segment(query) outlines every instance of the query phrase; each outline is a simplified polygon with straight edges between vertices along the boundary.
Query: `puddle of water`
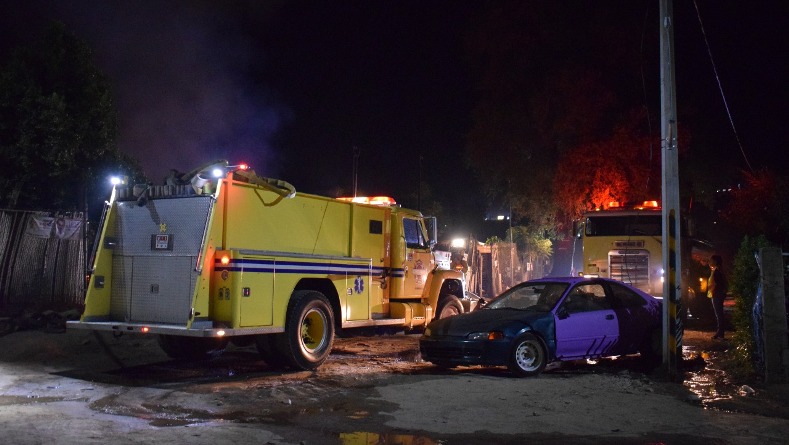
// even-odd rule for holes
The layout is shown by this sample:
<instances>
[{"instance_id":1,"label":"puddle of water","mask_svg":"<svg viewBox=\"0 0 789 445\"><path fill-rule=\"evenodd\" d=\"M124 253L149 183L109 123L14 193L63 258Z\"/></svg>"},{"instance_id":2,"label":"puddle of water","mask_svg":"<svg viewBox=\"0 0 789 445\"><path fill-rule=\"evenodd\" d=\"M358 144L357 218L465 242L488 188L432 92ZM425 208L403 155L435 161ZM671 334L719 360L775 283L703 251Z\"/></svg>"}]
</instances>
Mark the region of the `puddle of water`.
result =
<instances>
[{"instance_id":1,"label":"puddle of water","mask_svg":"<svg viewBox=\"0 0 789 445\"><path fill-rule=\"evenodd\" d=\"M339 437L342 445L439 445L445 443L422 435L396 434L385 434L366 432L354 432L350 433L340 433Z\"/></svg>"},{"instance_id":2,"label":"puddle of water","mask_svg":"<svg viewBox=\"0 0 789 445\"><path fill-rule=\"evenodd\" d=\"M693 357L699 357L703 360L704 366L700 369L688 372L687 377L683 383L698 399L702 406L707 406L715 402L732 399L734 390L728 382L728 377L725 371L712 367L711 364L717 356L718 352L702 351L698 351L683 345L683 354L686 359L690 359Z\"/></svg>"},{"instance_id":3,"label":"puddle of water","mask_svg":"<svg viewBox=\"0 0 789 445\"><path fill-rule=\"evenodd\" d=\"M23 396L14 396L2 395L0 398L0 406L24 405L45 403L58 402L65 400L63 397L41 397L33 395Z\"/></svg>"}]
</instances>

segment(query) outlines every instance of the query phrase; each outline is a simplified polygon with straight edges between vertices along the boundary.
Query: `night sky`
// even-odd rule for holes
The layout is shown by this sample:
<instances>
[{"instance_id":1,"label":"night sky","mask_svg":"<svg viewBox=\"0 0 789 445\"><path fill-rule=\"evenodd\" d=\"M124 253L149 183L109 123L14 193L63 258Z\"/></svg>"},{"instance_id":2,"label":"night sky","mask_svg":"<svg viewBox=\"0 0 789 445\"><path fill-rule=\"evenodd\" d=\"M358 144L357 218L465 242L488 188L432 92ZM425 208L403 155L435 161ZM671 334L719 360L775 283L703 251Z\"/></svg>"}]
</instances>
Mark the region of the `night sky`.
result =
<instances>
[{"instance_id":1,"label":"night sky","mask_svg":"<svg viewBox=\"0 0 789 445\"><path fill-rule=\"evenodd\" d=\"M184 171L216 158L250 163L259 174L285 179L302 191L328 195L351 194L354 148L359 152L358 194L385 194L413 207L420 175L446 207L474 213L481 219L485 206L466 161L466 139L480 92L477 74L471 67L484 65L484 61L470 60L469 40L490 23L486 19L499 2L447 1L105 1L4 1L0 2L0 56L7 57L10 49L38 37L51 18L62 22L95 50L96 62L112 81L120 119L119 149L138 158L150 179L158 183L172 167ZM703 149L696 158L723 158L729 169L747 169L746 156L752 168L787 168L787 125L787 1L697 1L718 72L745 155L734 137L700 29L694 1L674 1L677 90L680 115L686 114ZM659 97L658 0L567 2L566 9L576 4L600 28L599 39L616 36L609 47L643 47L641 70L626 65L616 74L624 85L646 86L653 124L659 134L660 114L653 99ZM535 1L533 26L540 26L541 2ZM550 30L572 38L572 25ZM605 53L596 55L601 61L611 56ZM558 59L575 55L555 54Z\"/></svg>"}]
</instances>

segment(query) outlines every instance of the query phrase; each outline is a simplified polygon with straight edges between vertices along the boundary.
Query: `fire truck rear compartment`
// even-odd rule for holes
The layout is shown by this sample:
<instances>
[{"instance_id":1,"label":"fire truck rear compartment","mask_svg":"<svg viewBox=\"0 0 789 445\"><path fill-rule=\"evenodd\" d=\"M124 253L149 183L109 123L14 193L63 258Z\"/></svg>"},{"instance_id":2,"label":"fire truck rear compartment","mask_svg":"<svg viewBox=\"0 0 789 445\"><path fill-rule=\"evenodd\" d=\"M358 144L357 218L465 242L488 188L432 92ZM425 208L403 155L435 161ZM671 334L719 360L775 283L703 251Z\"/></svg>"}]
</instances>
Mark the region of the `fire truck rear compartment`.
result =
<instances>
[{"instance_id":1,"label":"fire truck rear compartment","mask_svg":"<svg viewBox=\"0 0 789 445\"><path fill-rule=\"evenodd\" d=\"M142 207L135 201L119 201L113 231L116 236L116 245L113 250L112 291L110 310L110 321L138 323L158 323L184 325L189 321L195 287L199 273L196 268L207 221L213 202L210 197L194 197L150 200Z\"/></svg>"}]
</instances>

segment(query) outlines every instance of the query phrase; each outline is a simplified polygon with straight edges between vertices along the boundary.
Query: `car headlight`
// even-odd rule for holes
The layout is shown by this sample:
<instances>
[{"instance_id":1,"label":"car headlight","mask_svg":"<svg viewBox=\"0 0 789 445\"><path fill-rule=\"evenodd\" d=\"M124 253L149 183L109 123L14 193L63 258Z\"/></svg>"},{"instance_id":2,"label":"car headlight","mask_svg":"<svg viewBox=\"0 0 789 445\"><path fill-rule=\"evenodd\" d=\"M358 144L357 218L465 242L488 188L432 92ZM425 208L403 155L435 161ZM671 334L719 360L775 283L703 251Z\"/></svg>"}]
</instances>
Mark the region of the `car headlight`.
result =
<instances>
[{"instance_id":1,"label":"car headlight","mask_svg":"<svg viewBox=\"0 0 789 445\"><path fill-rule=\"evenodd\" d=\"M478 332L476 333L472 333L468 335L468 339L471 340L483 340L487 339L489 333L485 332Z\"/></svg>"},{"instance_id":2,"label":"car headlight","mask_svg":"<svg viewBox=\"0 0 789 445\"><path fill-rule=\"evenodd\" d=\"M487 332L478 332L469 334L467 337L470 340L495 340L500 339L504 337L502 332L498 331L491 331Z\"/></svg>"}]
</instances>

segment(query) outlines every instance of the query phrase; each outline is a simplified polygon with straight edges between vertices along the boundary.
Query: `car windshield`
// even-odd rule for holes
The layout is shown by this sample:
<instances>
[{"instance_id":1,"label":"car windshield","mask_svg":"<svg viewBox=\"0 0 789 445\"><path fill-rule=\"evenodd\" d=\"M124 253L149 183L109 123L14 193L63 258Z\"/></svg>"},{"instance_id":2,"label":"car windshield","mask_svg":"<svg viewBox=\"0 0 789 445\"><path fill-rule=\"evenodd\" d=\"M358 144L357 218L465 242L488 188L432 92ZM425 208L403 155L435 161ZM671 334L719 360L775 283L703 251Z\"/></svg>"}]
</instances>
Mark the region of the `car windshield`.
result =
<instances>
[{"instance_id":1,"label":"car windshield","mask_svg":"<svg viewBox=\"0 0 789 445\"><path fill-rule=\"evenodd\" d=\"M485 307L488 309L501 309L506 308L541 311L550 311L557 303L568 287L568 283L561 283L539 282L534 283L526 282L512 288L506 291Z\"/></svg>"}]
</instances>

